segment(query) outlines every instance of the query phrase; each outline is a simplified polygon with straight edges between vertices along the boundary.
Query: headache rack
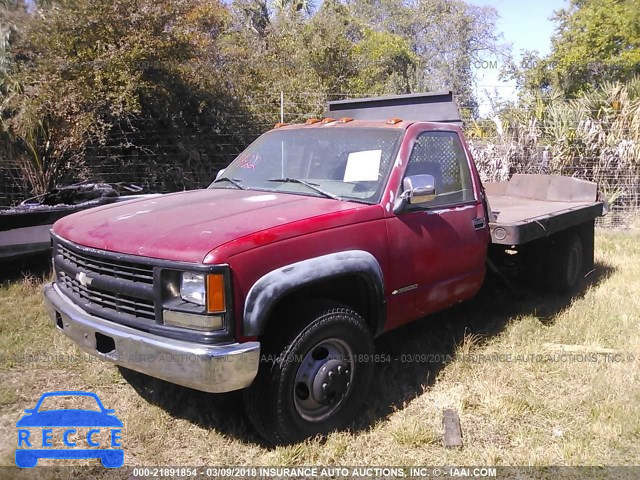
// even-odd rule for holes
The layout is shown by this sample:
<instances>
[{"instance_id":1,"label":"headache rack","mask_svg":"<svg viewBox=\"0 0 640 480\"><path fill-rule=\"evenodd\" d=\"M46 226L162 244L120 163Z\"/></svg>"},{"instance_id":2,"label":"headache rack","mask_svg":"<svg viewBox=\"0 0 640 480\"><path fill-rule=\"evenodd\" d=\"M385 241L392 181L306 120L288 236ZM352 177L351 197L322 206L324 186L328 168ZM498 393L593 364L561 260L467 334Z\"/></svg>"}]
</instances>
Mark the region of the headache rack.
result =
<instances>
[{"instance_id":1,"label":"headache rack","mask_svg":"<svg viewBox=\"0 0 640 480\"><path fill-rule=\"evenodd\" d=\"M452 91L446 92L423 93L352 99L333 101L328 102L328 110L327 117L336 118L347 117L357 120L387 120L393 118L398 118L404 121L416 122L418 121L429 122L448 123L462 126L459 110L455 102Z\"/></svg>"}]
</instances>

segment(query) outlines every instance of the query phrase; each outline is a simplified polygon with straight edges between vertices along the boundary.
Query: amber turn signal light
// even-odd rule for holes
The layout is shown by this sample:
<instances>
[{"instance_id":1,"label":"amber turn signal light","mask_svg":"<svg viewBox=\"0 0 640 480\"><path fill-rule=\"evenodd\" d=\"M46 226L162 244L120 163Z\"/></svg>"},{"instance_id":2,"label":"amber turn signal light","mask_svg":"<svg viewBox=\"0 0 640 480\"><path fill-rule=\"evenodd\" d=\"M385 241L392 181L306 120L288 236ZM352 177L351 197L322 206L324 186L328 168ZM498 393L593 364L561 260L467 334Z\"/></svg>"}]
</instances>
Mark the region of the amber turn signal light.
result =
<instances>
[{"instance_id":1,"label":"amber turn signal light","mask_svg":"<svg viewBox=\"0 0 640 480\"><path fill-rule=\"evenodd\" d=\"M221 274L209 274L207 277L207 312L212 313L221 312L225 311L225 299L224 276Z\"/></svg>"}]
</instances>

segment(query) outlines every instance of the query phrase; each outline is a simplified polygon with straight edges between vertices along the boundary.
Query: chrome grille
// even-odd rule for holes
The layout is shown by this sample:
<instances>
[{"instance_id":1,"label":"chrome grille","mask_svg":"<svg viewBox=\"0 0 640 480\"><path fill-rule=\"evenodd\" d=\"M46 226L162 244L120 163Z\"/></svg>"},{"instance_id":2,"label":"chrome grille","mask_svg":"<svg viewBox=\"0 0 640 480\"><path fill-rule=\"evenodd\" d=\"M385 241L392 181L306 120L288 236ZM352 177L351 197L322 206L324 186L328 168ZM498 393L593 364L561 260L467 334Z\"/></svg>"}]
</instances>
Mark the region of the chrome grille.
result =
<instances>
[{"instance_id":1,"label":"chrome grille","mask_svg":"<svg viewBox=\"0 0 640 480\"><path fill-rule=\"evenodd\" d=\"M112 310L122 314L131 315L135 317L155 320L154 302L99 290L89 286L83 286L73 277L61 271L58 276L59 285L68 293L80 298L91 303L100 308Z\"/></svg>"},{"instance_id":2,"label":"chrome grille","mask_svg":"<svg viewBox=\"0 0 640 480\"><path fill-rule=\"evenodd\" d=\"M75 265L81 270L88 271L124 280L149 284L153 284L153 268L149 266L132 264L127 262L116 262L91 256L73 251L64 245L59 243L57 247L57 253Z\"/></svg>"},{"instance_id":3,"label":"chrome grille","mask_svg":"<svg viewBox=\"0 0 640 480\"><path fill-rule=\"evenodd\" d=\"M98 251L88 251L57 239L54 243L54 254L56 273L56 283L63 292L83 309L95 315L120 323L143 327L143 324L155 323L156 318L153 297L153 267L146 264L120 260L108 251L102 257Z\"/></svg>"}]
</instances>

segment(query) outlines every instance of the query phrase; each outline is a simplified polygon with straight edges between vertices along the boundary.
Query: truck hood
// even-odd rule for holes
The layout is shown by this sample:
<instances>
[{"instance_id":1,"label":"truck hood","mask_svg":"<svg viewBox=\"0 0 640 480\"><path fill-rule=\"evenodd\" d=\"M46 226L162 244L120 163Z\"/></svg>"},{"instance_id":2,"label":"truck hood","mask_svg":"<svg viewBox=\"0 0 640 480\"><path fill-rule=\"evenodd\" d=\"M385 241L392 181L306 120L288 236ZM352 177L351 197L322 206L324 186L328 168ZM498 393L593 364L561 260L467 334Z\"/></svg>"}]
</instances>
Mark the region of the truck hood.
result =
<instances>
[{"instance_id":1,"label":"truck hood","mask_svg":"<svg viewBox=\"0 0 640 480\"><path fill-rule=\"evenodd\" d=\"M208 189L184 192L100 207L76 213L63 218L54 224L53 232L61 237L83 246L116 252L170 260L198 263L203 261L208 252L230 241L285 224L329 215L336 218L332 227L364 220L353 218L356 210L371 209L370 205L299 195L256 191L224 189ZM306 222L309 231L313 231L315 222Z\"/></svg>"}]
</instances>

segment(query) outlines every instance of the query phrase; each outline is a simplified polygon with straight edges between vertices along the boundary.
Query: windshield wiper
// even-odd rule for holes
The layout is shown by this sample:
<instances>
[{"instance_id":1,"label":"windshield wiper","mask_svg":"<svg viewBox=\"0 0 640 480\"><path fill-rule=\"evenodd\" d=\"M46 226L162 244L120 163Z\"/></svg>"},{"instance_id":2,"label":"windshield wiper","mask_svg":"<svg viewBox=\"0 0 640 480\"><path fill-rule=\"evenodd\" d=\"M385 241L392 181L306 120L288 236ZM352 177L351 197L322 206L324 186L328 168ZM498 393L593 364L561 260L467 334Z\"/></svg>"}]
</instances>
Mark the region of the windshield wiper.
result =
<instances>
[{"instance_id":1,"label":"windshield wiper","mask_svg":"<svg viewBox=\"0 0 640 480\"><path fill-rule=\"evenodd\" d=\"M230 183L236 187L241 190L245 190L245 188L241 185L240 180L227 177L220 177L213 182L213 184L224 181Z\"/></svg>"},{"instance_id":2,"label":"windshield wiper","mask_svg":"<svg viewBox=\"0 0 640 480\"><path fill-rule=\"evenodd\" d=\"M294 183L301 184L319 193L325 197L330 198L336 200L343 200L339 196L335 195L324 190L320 188L315 184L302 180L293 178L285 177L286 178L269 179L266 181L273 182L290 183Z\"/></svg>"}]
</instances>

